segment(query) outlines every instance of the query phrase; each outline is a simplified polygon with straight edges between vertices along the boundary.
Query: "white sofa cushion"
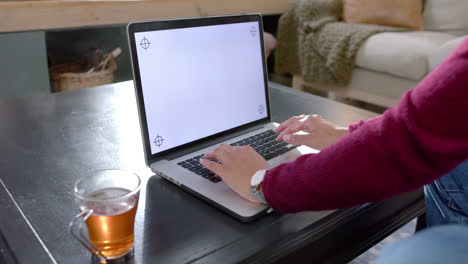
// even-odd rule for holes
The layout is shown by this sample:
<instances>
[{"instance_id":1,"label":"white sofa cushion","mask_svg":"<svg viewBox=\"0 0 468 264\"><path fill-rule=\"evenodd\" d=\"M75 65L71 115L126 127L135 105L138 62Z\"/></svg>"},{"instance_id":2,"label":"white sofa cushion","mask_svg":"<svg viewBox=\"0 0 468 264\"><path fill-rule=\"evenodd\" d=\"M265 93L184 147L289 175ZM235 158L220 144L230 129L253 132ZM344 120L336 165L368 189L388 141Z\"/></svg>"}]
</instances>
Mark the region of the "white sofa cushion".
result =
<instances>
[{"instance_id":1,"label":"white sofa cushion","mask_svg":"<svg viewBox=\"0 0 468 264\"><path fill-rule=\"evenodd\" d=\"M451 53L456 49L456 47L460 45L466 37L467 36L463 36L449 41L445 43L440 47L432 53L430 54L428 58L429 70L432 71Z\"/></svg>"},{"instance_id":2,"label":"white sofa cushion","mask_svg":"<svg viewBox=\"0 0 468 264\"><path fill-rule=\"evenodd\" d=\"M334 92L336 96L347 97L387 107L394 107L404 92L417 86L419 82L402 78L395 77L388 74L371 71L356 67L353 71L352 77L349 84L345 87L337 85L325 85L318 83L305 83L305 87L310 87L317 91ZM295 75L293 80L296 84L302 84L303 80L302 77Z\"/></svg>"},{"instance_id":3,"label":"white sofa cushion","mask_svg":"<svg viewBox=\"0 0 468 264\"><path fill-rule=\"evenodd\" d=\"M410 32L388 32L376 34L363 43L356 56L356 65L364 69L391 74L396 76L418 81L428 73L428 56L448 41L455 38L453 35L440 32L418 31L412 31Z\"/></svg>"},{"instance_id":4,"label":"white sofa cushion","mask_svg":"<svg viewBox=\"0 0 468 264\"><path fill-rule=\"evenodd\" d=\"M380 96L394 99L398 100L404 92L417 86L420 80L416 81L394 77L390 75L362 69L358 67L353 70L353 76L349 85L347 86L350 88L361 90L371 94L381 95Z\"/></svg>"},{"instance_id":5,"label":"white sofa cushion","mask_svg":"<svg viewBox=\"0 0 468 264\"><path fill-rule=\"evenodd\" d=\"M425 0L425 4L423 13L424 27L425 30L434 31L442 31L456 35L463 35L468 34L468 21L467 17L468 13L468 0Z\"/></svg>"}]
</instances>

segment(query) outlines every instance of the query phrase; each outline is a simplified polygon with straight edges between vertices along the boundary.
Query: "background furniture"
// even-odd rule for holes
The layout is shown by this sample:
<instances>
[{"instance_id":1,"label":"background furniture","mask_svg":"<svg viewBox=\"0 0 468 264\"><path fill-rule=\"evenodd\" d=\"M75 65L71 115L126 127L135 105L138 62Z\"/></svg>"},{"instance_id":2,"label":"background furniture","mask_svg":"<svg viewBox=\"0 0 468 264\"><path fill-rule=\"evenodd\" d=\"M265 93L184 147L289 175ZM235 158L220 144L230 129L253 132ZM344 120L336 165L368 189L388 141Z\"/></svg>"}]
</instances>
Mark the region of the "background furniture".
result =
<instances>
[{"instance_id":1,"label":"background furniture","mask_svg":"<svg viewBox=\"0 0 468 264\"><path fill-rule=\"evenodd\" d=\"M0 34L0 99L10 99L22 96L30 96L50 92L50 85L48 73L46 50L45 32L37 32L21 32Z\"/></svg>"},{"instance_id":2,"label":"background furniture","mask_svg":"<svg viewBox=\"0 0 468 264\"><path fill-rule=\"evenodd\" d=\"M116 60L118 67L114 77L116 82L124 81L132 79L131 65L127 47L126 24L131 21L139 20L160 19L221 15L226 14L253 13L258 12L264 15L264 26L266 32L276 32L276 23L280 13L284 12L294 0L260 0L256 1L244 0L203 0L193 1L189 0L105 1L93 1L81 0L75 1L48 0L44 1L0 1L0 100L5 100L42 93L50 93L50 86L48 68L48 55L52 55L54 62L58 63L80 59L92 49L99 48L108 53L119 46L123 52Z\"/></svg>"},{"instance_id":3,"label":"background furniture","mask_svg":"<svg viewBox=\"0 0 468 264\"><path fill-rule=\"evenodd\" d=\"M285 11L294 0L208 0L154 0L134 1L130 0L116 1L99 0L95 1L84 0L70 1L59 0L27 1L17 0L13 1L0 1L0 32L9 32L58 29L126 24L131 21L144 20L207 16L248 13L261 13L262 15L279 14Z\"/></svg>"},{"instance_id":4,"label":"background furniture","mask_svg":"<svg viewBox=\"0 0 468 264\"><path fill-rule=\"evenodd\" d=\"M444 58L460 44L468 33L468 21L465 16L468 12L468 2L464 0L426 0L423 13L424 31L396 32L386 32L373 35L361 46L356 57L356 67L353 72L350 83L345 87L304 82L303 78L299 75L293 75L293 88L301 90L310 88L321 91L329 92L334 96L351 98L378 105L388 107L395 106L402 94L406 91L414 87L430 72L441 63Z\"/></svg>"},{"instance_id":5,"label":"background furniture","mask_svg":"<svg viewBox=\"0 0 468 264\"><path fill-rule=\"evenodd\" d=\"M320 263L344 263L357 256L395 230L424 212L423 193L419 191L408 193L380 202L342 210L288 214L270 214L251 224L242 223L152 173L145 165L132 81L106 86L0 102L0 115L2 131L0 135L0 148L2 152L0 182L0 263L89 263L92 255L68 233L68 223L78 211L71 191L74 182L82 175L97 169L114 168L128 169L141 175L143 184L135 223L135 263L296 263L306 261ZM342 125L361 119L372 118L375 114L271 83L270 92L273 121L280 121L301 113L317 113L332 121Z\"/></svg>"}]
</instances>

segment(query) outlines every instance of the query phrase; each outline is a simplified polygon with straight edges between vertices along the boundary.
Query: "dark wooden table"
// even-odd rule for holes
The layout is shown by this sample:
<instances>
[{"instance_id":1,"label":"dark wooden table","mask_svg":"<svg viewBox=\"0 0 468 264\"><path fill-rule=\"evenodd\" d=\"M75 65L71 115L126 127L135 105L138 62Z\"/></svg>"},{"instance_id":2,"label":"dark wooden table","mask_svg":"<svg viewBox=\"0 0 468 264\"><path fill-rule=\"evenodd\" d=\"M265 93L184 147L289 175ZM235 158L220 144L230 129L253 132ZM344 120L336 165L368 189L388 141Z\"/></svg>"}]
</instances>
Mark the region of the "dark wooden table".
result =
<instances>
[{"instance_id":1,"label":"dark wooden table","mask_svg":"<svg viewBox=\"0 0 468 264\"><path fill-rule=\"evenodd\" d=\"M78 211L72 195L73 182L84 174L97 169L119 168L131 170L139 174L144 181L135 226L135 263L345 263L358 255L380 240L424 211L423 195L420 191L404 194L378 203L329 212L307 212L295 214L282 214L274 213L249 224L240 222L153 174L145 165L133 88L134 84L130 81L101 87L34 97L0 103L0 263L91 263L91 255L67 232L68 223ZM270 90L273 120L280 122L293 115L308 113L319 114L332 121L342 125L375 116L375 114L271 83Z\"/></svg>"}]
</instances>

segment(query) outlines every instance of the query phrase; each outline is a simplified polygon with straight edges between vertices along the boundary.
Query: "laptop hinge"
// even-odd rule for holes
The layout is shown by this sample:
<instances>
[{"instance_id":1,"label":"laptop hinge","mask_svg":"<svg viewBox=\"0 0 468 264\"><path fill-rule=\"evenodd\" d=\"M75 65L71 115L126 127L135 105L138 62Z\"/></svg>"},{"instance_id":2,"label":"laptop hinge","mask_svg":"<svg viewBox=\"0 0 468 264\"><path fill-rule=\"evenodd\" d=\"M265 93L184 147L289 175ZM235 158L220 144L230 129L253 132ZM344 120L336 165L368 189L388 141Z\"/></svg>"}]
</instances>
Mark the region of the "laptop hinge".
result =
<instances>
[{"instance_id":1,"label":"laptop hinge","mask_svg":"<svg viewBox=\"0 0 468 264\"><path fill-rule=\"evenodd\" d=\"M237 132L231 133L228 135L222 136L218 138L201 143L196 146L183 150L177 152L153 161L153 162L164 159L167 160L172 160L177 158L188 154L199 150L228 140L259 129L263 128L266 124L261 124L256 126L242 130Z\"/></svg>"}]
</instances>

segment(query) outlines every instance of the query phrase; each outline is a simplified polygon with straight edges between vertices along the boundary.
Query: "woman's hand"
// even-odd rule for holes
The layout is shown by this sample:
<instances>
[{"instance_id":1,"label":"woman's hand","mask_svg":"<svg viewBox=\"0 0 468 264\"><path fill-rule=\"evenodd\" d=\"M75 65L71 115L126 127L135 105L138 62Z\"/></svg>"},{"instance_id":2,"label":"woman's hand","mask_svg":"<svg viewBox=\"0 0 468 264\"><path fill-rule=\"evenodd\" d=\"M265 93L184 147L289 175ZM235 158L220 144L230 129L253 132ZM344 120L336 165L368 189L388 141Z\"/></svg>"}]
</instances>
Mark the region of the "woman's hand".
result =
<instances>
[{"instance_id":1,"label":"woman's hand","mask_svg":"<svg viewBox=\"0 0 468 264\"><path fill-rule=\"evenodd\" d=\"M304 145L320 150L332 144L348 134L348 128L340 127L332 123L317 115L301 115L292 117L286 121L281 123L279 127L275 129L275 133L280 133L276 140L279 141L284 141L290 144L297 145ZM294 134L300 131L304 131L307 134Z\"/></svg>"},{"instance_id":2,"label":"woman's hand","mask_svg":"<svg viewBox=\"0 0 468 264\"><path fill-rule=\"evenodd\" d=\"M255 203L262 203L252 194L251 190L250 181L254 173L262 169L268 169L269 167L268 163L250 146L232 146L223 144L206 153L200 162L203 166L220 176L225 183L233 190L245 199ZM215 159L219 161L219 163L214 161L208 160L209 159Z\"/></svg>"}]
</instances>

